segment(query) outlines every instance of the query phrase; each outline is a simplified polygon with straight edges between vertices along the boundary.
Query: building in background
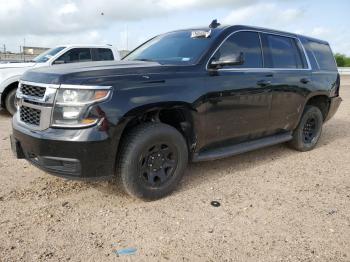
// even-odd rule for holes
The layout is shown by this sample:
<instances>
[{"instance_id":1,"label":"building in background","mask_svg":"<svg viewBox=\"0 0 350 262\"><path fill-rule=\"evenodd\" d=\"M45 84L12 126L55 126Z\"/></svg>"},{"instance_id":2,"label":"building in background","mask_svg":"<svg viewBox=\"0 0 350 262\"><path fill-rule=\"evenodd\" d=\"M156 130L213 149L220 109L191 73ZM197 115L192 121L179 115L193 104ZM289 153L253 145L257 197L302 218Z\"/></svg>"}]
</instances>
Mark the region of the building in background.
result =
<instances>
[{"instance_id":1,"label":"building in background","mask_svg":"<svg viewBox=\"0 0 350 262\"><path fill-rule=\"evenodd\" d=\"M40 54L44 52L50 48L40 47L35 47L23 46L25 47L20 47L21 52L17 53L9 52L0 52L0 62L18 62L29 61L31 60Z\"/></svg>"},{"instance_id":2,"label":"building in background","mask_svg":"<svg viewBox=\"0 0 350 262\"><path fill-rule=\"evenodd\" d=\"M23 49L23 53L26 55L33 55L37 56L49 49L50 48L40 47L34 47L24 46Z\"/></svg>"}]
</instances>

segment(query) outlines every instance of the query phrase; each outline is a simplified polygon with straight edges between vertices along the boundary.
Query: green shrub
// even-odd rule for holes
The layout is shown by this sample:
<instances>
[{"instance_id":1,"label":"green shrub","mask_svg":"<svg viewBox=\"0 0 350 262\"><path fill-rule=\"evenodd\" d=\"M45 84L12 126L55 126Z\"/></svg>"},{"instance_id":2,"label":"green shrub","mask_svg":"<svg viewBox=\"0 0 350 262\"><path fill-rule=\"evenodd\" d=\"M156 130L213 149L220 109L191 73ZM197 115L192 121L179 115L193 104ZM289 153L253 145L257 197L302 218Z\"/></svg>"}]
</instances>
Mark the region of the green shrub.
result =
<instances>
[{"instance_id":1,"label":"green shrub","mask_svg":"<svg viewBox=\"0 0 350 262\"><path fill-rule=\"evenodd\" d=\"M350 57L345 56L347 55L337 53L336 55L335 53L335 57L337 64L338 67L350 67Z\"/></svg>"}]
</instances>

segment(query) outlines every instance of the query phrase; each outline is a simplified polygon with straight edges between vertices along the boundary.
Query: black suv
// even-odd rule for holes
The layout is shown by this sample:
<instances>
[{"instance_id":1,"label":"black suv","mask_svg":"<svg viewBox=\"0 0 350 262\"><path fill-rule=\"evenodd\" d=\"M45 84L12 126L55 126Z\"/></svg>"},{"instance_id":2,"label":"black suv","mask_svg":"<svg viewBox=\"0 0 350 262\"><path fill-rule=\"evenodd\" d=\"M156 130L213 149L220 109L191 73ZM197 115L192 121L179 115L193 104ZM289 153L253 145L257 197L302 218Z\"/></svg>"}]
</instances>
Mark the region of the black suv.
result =
<instances>
[{"instance_id":1,"label":"black suv","mask_svg":"<svg viewBox=\"0 0 350 262\"><path fill-rule=\"evenodd\" d=\"M18 158L24 158L49 173L71 178L89 178L117 176L128 193L141 199L152 200L165 196L176 187L184 173L189 161L202 161L222 158L283 142L300 151L307 151L314 148L320 137L323 123L334 115L342 101L339 95L340 77L328 42L295 34L260 28L244 26L222 26L213 22L209 28L179 30L154 37L134 50L120 62L97 62L84 65L60 65L50 68L42 68L26 72L22 78L17 94L18 111L13 119L12 147Z\"/></svg>"}]
</instances>

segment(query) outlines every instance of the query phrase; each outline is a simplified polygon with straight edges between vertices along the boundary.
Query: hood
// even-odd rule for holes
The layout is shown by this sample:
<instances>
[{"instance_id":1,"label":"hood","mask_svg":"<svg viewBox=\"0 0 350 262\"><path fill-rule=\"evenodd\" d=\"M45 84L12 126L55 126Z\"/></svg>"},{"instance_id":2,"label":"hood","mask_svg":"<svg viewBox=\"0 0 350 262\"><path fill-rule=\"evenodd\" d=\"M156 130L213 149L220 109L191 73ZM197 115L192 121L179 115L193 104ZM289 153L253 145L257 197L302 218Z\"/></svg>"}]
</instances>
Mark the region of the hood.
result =
<instances>
[{"instance_id":1,"label":"hood","mask_svg":"<svg viewBox=\"0 0 350 262\"><path fill-rule=\"evenodd\" d=\"M169 65L164 65L157 62L139 61L104 61L100 62L92 62L76 63L61 65L57 65L49 67L44 67L31 70L28 71L23 75L22 80L34 82L57 84L78 84L97 82L102 82L107 79L113 79L117 77L131 77L139 75L156 74L172 71L176 72L177 68L185 66Z\"/></svg>"},{"instance_id":2,"label":"hood","mask_svg":"<svg viewBox=\"0 0 350 262\"><path fill-rule=\"evenodd\" d=\"M26 68L33 67L37 64L33 62L25 62L23 63L8 63L0 64L0 69L15 68Z\"/></svg>"}]
</instances>

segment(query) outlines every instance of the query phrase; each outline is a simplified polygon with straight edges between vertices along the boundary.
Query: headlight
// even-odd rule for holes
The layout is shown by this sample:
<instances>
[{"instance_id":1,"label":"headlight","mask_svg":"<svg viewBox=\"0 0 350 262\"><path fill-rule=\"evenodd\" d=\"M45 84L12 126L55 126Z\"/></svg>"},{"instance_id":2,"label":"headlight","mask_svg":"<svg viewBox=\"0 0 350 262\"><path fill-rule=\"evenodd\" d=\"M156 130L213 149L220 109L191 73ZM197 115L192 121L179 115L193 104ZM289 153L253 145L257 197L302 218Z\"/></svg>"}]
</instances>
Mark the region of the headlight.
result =
<instances>
[{"instance_id":1,"label":"headlight","mask_svg":"<svg viewBox=\"0 0 350 262\"><path fill-rule=\"evenodd\" d=\"M52 125L62 127L76 127L89 126L95 124L100 120L98 117L89 115L89 107L93 104L104 101L109 98L111 92L108 87L98 87L98 89L95 87L77 86L77 88L71 87L73 86L65 87L63 84L58 90L58 92L56 96L52 119Z\"/></svg>"}]
</instances>

